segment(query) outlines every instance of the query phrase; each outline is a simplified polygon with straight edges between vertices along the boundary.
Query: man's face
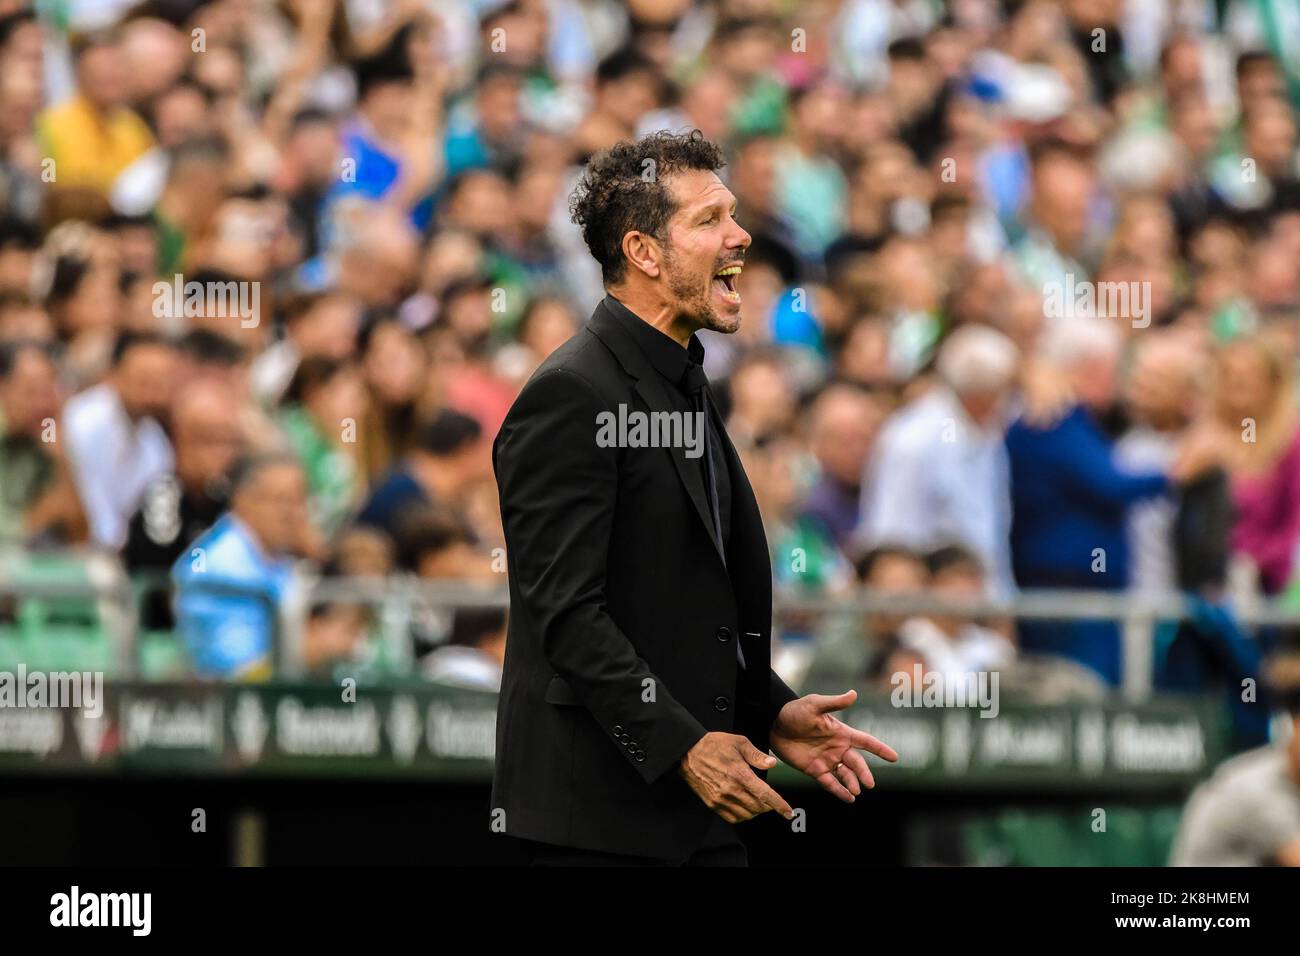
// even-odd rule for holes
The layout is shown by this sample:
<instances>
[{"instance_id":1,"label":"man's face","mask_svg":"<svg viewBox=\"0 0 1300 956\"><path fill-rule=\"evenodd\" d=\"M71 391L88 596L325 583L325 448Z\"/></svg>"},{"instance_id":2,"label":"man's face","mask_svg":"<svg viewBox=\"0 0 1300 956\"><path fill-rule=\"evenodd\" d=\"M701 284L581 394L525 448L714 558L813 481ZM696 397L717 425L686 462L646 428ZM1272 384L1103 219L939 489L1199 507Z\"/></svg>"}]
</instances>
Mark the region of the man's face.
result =
<instances>
[{"instance_id":1,"label":"man's face","mask_svg":"<svg viewBox=\"0 0 1300 956\"><path fill-rule=\"evenodd\" d=\"M748 144L742 151L735 166L732 180L745 200L747 209L768 212L771 208L775 191L776 175L776 150L772 141L767 139L757 139Z\"/></svg>"},{"instance_id":2,"label":"man's face","mask_svg":"<svg viewBox=\"0 0 1300 956\"><path fill-rule=\"evenodd\" d=\"M1247 126L1245 135L1247 154L1257 159L1261 168L1271 175L1284 176L1294 151L1295 137L1295 126L1285 106L1260 107L1259 114Z\"/></svg>"},{"instance_id":3,"label":"man's face","mask_svg":"<svg viewBox=\"0 0 1300 956\"><path fill-rule=\"evenodd\" d=\"M985 594L985 586L982 574L978 567L965 564L958 564L936 573L931 580L931 587L934 593L942 597L957 600L976 600ZM955 634L966 621L956 617L936 615L931 617L935 624L948 634Z\"/></svg>"},{"instance_id":4,"label":"man's face","mask_svg":"<svg viewBox=\"0 0 1300 956\"><path fill-rule=\"evenodd\" d=\"M128 77L120 47L110 44L105 44L86 51L78 64L79 91L101 109L119 106L126 101Z\"/></svg>"},{"instance_id":5,"label":"man's face","mask_svg":"<svg viewBox=\"0 0 1300 956\"><path fill-rule=\"evenodd\" d=\"M814 454L825 471L846 485L857 486L876 430L884 414L871 398L853 393L833 393L826 396L816 410L812 446Z\"/></svg>"},{"instance_id":6,"label":"man's face","mask_svg":"<svg viewBox=\"0 0 1300 956\"><path fill-rule=\"evenodd\" d=\"M24 293L29 289L33 267L36 257L35 251L12 246L0 251L0 291Z\"/></svg>"},{"instance_id":7,"label":"man's face","mask_svg":"<svg viewBox=\"0 0 1300 956\"><path fill-rule=\"evenodd\" d=\"M292 553L300 542L307 519L307 490L305 477L301 469L293 464L286 463L264 467L237 493L236 510L241 518L251 529L266 552L276 555Z\"/></svg>"},{"instance_id":8,"label":"man's face","mask_svg":"<svg viewBox=\"0 0 1300 956\"><path fill-rule=\"evenodd\" d=\"M919 559L898 554L886 554L877 558L863 584L869 589L886 594L912 593L922 591L928 585L928 574L925 566ZM905 617L886 614L876 614L869 617L870 628L875 633L889 633L895 631Z\"/></svg>"},{"instance_id":9,"label":"man's face","mask_svg":"<svg viewBox=\"0 0 1300 956\"><path fill-rule=\"evenodd\" d=\"M1179 427L1185 422L1192 396L1191 388L1194 380L1189 370L1195 368L1197 357L1191 350L1176 348L1170 343L1157 340L1138 351L1126 387L1125 396L1131 411L1137 418L1160 427Z\"/></svg>"},{"instance_id":10,"label":"man's face","mask_svg":"<svg viewBox=\"0 0 1300 956\"><path fill-rule=\"evenodd\" d=\"M478 441L472 442L445 458L450 470L456 475L457 498L476 483L486 478L492 477L491 440L484 435Z\"/></svg>"},{"instance_id":11,"label":"man's face","mask_svg":"<svg viewBox=\"0 0 1300 956\"><path fill-rule=\"evenodd\" d=\"M1066 157L1053 157L1043 161L1035 171L1034 186L1034 208L1036 215L1058 244L1070 252L1082 239L1086 231L1093 184L1091 173L1085 164Z\"/></svg>"},{"instance_id":12,"label":"man's face","mask_svg":"<svg viewBox=\"0 0 1300 956\"><path fill-rule=\"evenodd\" d=\"M177 367L177 355L173 349L163 344L150 343L137 345L125 353L113 376L113 383L129 416L133 419L152 417L160 421L165 420L174 396Z\"/></svg>"},{"instance_id":13,"label":"man's face","mask_svg":"<svg viewBox=\"0 0 1300 956\"><path fill-rule=\"evenodd\" d=\"M668 224L668 241L664 245L662 272L671 304L679 314L698 327L729 334L739 330L741 298L735 286L751 236L735 221L736 199L713 171L686 171L671 176L667 185L677 204L677 211Z\"/></svg>"},{"instance_id":14,"label":"man's face","mask_svg":"<svg viewBox=\"0 0 1300 956\"><path fill-rule=\"evenodd\" d=\"M381 83L368 91L361 108L366 117L381 135L392 135L404 130L409 126L410 120L414 113L414 83L402 81Z\"/></svg>"},{"instance_id":15,"label":"man's face","mask_svg":"<svg viewBox=\"0 0 1300 956\"><path fill-rule=\"evenodd\" d=\"M210 395L188 401L176 409L173 432L177 475L183 485L198 492L205 490L207 483L227 473L241 450L241 437L233 396L219 394L213 390Z\"/></svg>"},{"instance_id":16,"label":"man's face","mask_svg":"<svg viewBox=\"0 0 1300 956\"><path fill-rule=\"evenodd\" d=\"M1113 407L1119 391L1118 370L1119 355L1112 351L1103 351L1098 354L1081 359L1075 367L1073 379L1076 393L1082 403L1095 411L1101 412Z\"/></svg>"},{"instance_id":17,"label":"man's face","mask_svg":"<svg viewBox=\"0 0 1300 956\"><path fill-rule=\"evenodd\" d=\"M32 349L24 349L15 364L9 377L0 381L0 413L11 431L34 439L40 437L45 420L55 418L58 412L59 402L57 375L54 366L46 356Z\"/></svg>"},{"instance_id":18,"label":"man's face","mask_svg":"<svg viewBox=\"0 0 1300 956\"><path fill-rule=\"evenodd\" d=\"M331 184L338 171L339 134L335 125L327 120L305 124L295 131L290 141L290 149L301 165L305 180L313 185L324 186Z\"/></svg>"},{"instance_id":19,"label":"man's face","mask_svg":"<svg viewBox=\"0 0 1300 956\"><path fill-rule=\"evenodd\" d=\"M359 310L351 300L342 296L333 296L317 303L292 328L290 333L300 352L305 356L323 356L342 360L351 356L355 346L356 335L360 320Z\"/></svg>"}]
</instances>

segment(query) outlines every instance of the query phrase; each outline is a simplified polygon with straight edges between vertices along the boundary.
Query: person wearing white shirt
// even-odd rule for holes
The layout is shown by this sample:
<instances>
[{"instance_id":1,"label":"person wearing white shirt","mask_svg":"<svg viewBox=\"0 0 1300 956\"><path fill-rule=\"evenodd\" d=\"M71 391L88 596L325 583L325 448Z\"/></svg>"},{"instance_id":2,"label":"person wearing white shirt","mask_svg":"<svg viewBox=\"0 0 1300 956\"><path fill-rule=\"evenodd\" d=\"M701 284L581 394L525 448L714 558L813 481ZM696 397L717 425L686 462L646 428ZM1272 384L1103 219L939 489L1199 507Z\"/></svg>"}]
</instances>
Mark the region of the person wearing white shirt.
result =
<instances>
[{"instance_id":1,"label":"person wearing white shirt","mask_svg":"<svg viewBox=\"0 0 1300 956\"><path fill-rule=\"evenodd\" d=\"M1153 330L1136 344L1126 387L1126 400L1133 424L1115 444L1114 457L1119 467L1135 473L1170 470L1190 423L1188 414L1195 407L1197 390L1206 370L1194 344L1176 332ZM1152 597L1167 597L1179 591L1174 532L1179 503L1168 493L1133 503L1127 518L1130 562L1130 590Z\"/></svg>"},{"instance_id":2,"label":"person wearing white shirt","mask_svg":"<svg viewBox=\"0 0 1300 956\"><path fill-rule=\"evenodd\" d=\"M125 542L127 526L149 484L173 468L172 446L160 422L165 420L176 385L177 353L163 337L152 333L124 332L114 347L111 368L105 381L74 396L65 406L63 418L64 437L75 482L94 542L117 550Z\"/></svg>"},{"instance_id":3,"label":"person wearing white shirt","mask_svg":"<svg viewBox=\"0 0 1300 956\"><path fill-rule=\"evenodd\" d=\"M973 621L938 615L908 619L899 628L900 646L920 656L927 671L939 672L947 679L960 680L967 675L999 670L1012 663L1015 657L1015 648L1009 640L997 631ZM970 599L978 597L986 589L982 570L974 554L960 547L946 547L929 557L932 594L953 599Z\"/></svg>"},{"instance_id":4,"label":"person wearing white shirt","mask_svg":"<svg viewBox=\"0 0 1300 956\"><path fill-rule=\"evenodd\" d=\"M1007 398L1018 370L1019 351L1007 337L989 327L973 325L956 330L942 345L936 363L941 383L894 414L885 424L864 472L859 536L868 548L890 543L923 553L948 545L961 545L974 552L987 572L989 594L1005 598L1015 589L1010 566L1010 529L1009 472L1004 440Z\"/></svg>"}]
</instances>

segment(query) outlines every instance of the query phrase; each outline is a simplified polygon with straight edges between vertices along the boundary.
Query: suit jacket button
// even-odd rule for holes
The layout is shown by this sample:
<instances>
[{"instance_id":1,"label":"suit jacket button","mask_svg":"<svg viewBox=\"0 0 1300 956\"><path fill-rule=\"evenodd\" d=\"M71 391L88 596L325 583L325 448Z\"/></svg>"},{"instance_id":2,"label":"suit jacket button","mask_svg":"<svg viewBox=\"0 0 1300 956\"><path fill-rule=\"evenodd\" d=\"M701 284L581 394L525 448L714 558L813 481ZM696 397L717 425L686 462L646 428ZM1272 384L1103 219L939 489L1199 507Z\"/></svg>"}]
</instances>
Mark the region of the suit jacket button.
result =
<instances>
[{"instance_id":1,"label":"suit jacket button","mask_svg":"<svg viewBox=\"0 0 1300 956\"><path fill-rule=\"evenodd\" d=\"M617 736L623 734L623 728L619 725L615 725L613 729L613 733Z\"/></svg>"},{"instance_id":2,"label":"suit jacket button","mask_svg":"<svg viewBox=\"0 0 1300 956\"><path fill-rule=\"evenodd\" d=\"M724 696L719 696L715 698L714 704L716 711L723 712L727 711L730 703L728 699Z\"/></svg>"},{"instance_id":3,"label":"suit jacket button","mask_svg":"<svg viewBox=\"0 0 1300 956\"><path fill-rule=\"evenodd\" d=\"M642 751L638 751L633 755L636 762L640 763L646 761L646 754Z\"/></svg>"},{"instance_id":4,"label":"suit jacket button","mask_svg":"<svg viewBox=\"0 0 1300 956\"><path fill-rule=\"evenodd\" d=\"M717 629L715 636L719 642L725 643L729 642L732 636L731 630L728 627L724 626Z\"/></svg>"}]
</instances>

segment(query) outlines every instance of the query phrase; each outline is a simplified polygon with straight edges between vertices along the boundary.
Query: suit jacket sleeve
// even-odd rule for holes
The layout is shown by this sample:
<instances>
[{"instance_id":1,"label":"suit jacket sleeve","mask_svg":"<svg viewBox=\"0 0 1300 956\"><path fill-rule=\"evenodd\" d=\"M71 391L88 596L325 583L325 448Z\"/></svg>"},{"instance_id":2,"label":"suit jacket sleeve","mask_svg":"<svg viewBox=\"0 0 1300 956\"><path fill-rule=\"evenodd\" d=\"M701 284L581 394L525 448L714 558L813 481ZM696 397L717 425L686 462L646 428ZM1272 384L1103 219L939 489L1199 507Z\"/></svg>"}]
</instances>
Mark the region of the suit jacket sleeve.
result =
<instances>
[{"instance_id":1,"label":"suit jacket sleeve","mask_svg":"<svg viewBox=\"0 0 1300 956\"><path fill-rule=\"evenodd\" d=\"M773 670L771 674L770 712L769 725L774 722L785 704L798 698L798 694L789 687Z\"/></svg>"},{"instance_id":2,"label":"suit jacket sleeve","mask_svg":"<svg viewBox=\"0 0 1300 956\"><path fill-rule=\"evenodd\" d=\"M584 378L568 369L555 369L528 383L497 438L494 456L511 575L526 612L542 636L544 658L611 737L611 743L649 784L668 772L707 731L658 679L605 609L605 575L618 486L618 449L597 446L597 414L611 410ZM619 737L626 734L636 747L624 746Z\"/></svg>"}]
</instances>

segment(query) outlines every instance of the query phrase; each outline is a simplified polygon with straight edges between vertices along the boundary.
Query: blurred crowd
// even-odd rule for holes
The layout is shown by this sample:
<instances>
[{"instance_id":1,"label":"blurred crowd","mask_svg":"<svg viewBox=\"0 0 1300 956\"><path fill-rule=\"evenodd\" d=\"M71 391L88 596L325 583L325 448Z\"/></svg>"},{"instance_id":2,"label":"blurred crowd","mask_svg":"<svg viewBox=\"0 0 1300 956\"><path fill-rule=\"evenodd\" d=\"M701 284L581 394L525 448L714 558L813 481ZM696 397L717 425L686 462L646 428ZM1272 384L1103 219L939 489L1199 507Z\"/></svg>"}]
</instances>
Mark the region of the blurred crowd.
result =
<instances>
[{"instance_id":1,"label":"blurred crowd","mask_svg":"<svg viewBox=\"0 0 1300 956\"><path fill-rule=\"evenodd\" d=\"M266 672L269 629L309 575L498 582L505 563L489 445L521 384L602 298L600 274L569 217L568 194L592 153L653 130L696 128L724 147L740 222L753 237L739 282L745 324L734 338L705 333L706 366L764 513L779 592L840 595L859 587L1002 599L1035 587L1196 596L1204 617L1161 636L1162 678L1177 687L1255 674L1259 646L1217 611L1225 594L1300 594L1300 421L1294 384L1300 338L1300 4L1291 0L957 0L59 0L0 0L0 541L28 548L85 544L119 555L129 573L170 579L177 597L145 604L145 627L180 630L200 674L250 677ZM1123 679L1116 624L877 616L845 626L796 617L783 630L799 677L842 664L880 680L904 667L960 675L1053 656L1061 666L1034 686L1105 689ZM426 673L491 687L505 640L502 615L475 611L415 628ZM313 669L358 656L374 621L359 605L315 601L302 608L304 657Z\"/></svg>"}]
</instances>

